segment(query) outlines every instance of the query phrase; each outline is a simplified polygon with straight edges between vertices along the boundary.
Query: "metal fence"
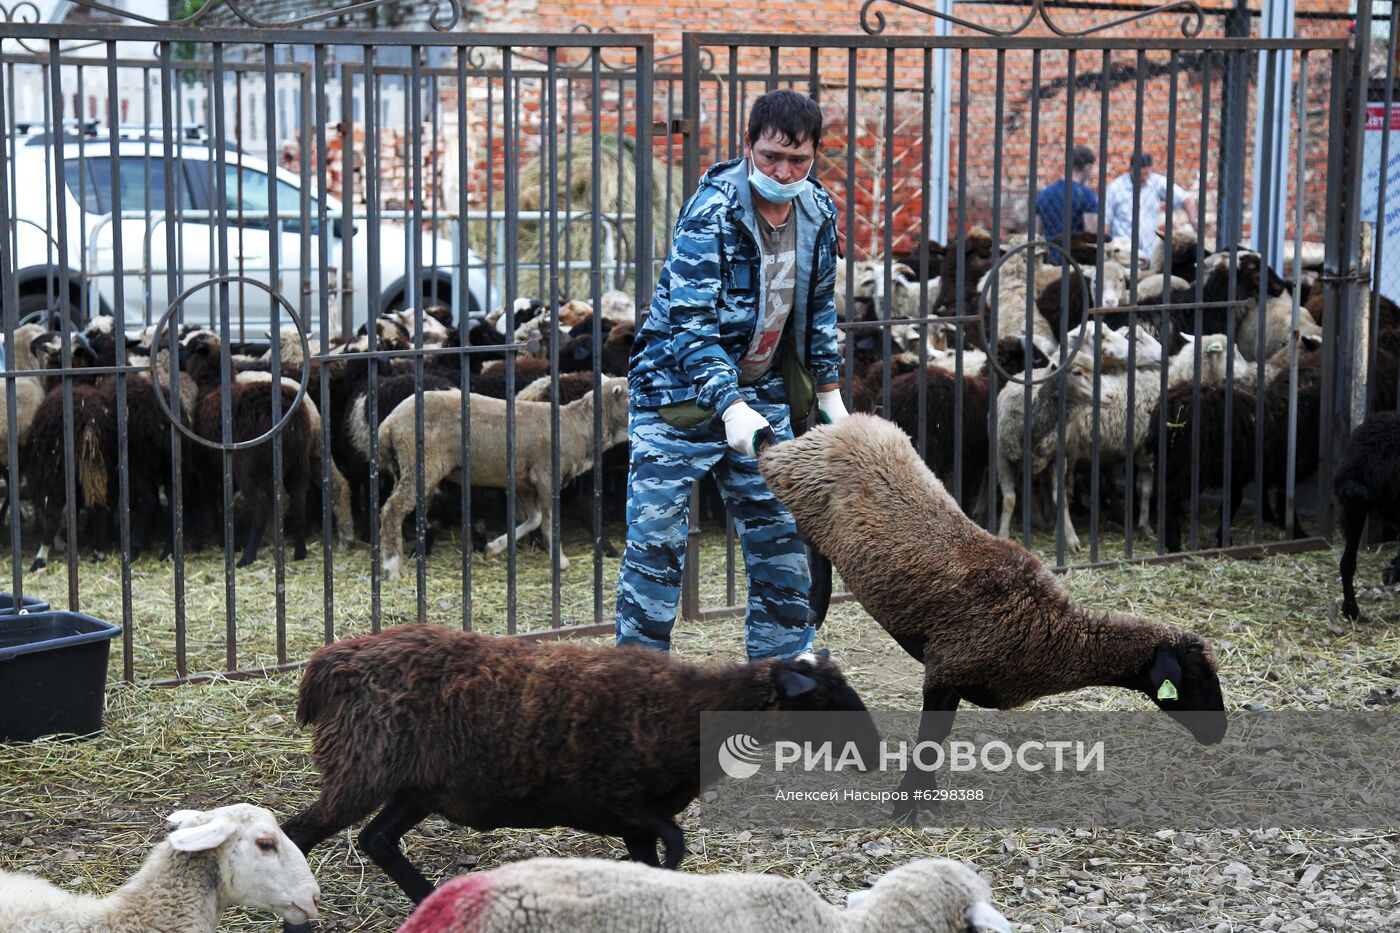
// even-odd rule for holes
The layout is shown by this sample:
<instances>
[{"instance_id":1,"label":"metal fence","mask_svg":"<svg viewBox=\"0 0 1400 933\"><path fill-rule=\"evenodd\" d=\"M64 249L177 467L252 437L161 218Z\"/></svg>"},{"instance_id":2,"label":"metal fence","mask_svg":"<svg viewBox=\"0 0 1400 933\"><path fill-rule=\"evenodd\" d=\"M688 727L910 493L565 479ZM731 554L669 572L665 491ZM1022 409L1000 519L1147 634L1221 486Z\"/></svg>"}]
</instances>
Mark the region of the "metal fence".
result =
<instances>
[{"instance_id":1,"label":"metal fence","mask_svg":"<svg viewBox=\"0 0 1400 933\"><path fill-rule=\"evenodd\" d=\"M651 36L583 30L557 35L416 33L265 26L14 24L0 48L0 297L7 354L5 473L13 592L50 591L63 571L70 607L112 606L124 625L123 677L166 682L294 666L320 642L418 618L513 634L609 629L617 563L608 548L625 535L625 445L612 451L601 403L584 422L563 397L623 371L599 313L573 335L483 324L488 313L536 298L548 309L580 298L599 311L616 288L643 314L678 210L710 162L743 154L747 109L765 89L794 86L820 101L827 123L815 173L839 206L844 249L839 288L848 405L897 420L967 512L993 532L1009 528L1060 566L1224 548L1228 553L1317 546L1330 531L1330 469L1348 426L1389 378L1380 280L1386 239L1376 238L1370 297L1359 293L1364 203L1360 181L1369 37L1203 37L1204 14L1191 3L1115 14L1088 4L1008 4L954 17L900 0L868 2L857 35L685 34L679 54L656 57ZM1100 228L1077 244L1044 235L1040 194L1068 174L1076 143L1097 155L1089 183L1104 222L1133 152L1151 152L1165 192L1161 237L1199 230L1195 244L1163 256L1165 281L1136 258L1156 238L1150 177L1128 187L1124 249ZM696 490L683 612L688 619L744 611L742 567L723 509ZM415 492L404 579L389 571L380 500L403 482ZM505 537L504 561L474 559L472 541L524 521L547 532L542 556ZM60 330L26 343L61 312L77 327L109 313L116 341ZM334 503L343 473L359 543L339 543ZM583 422L593 471L575 488L570 429ZM549 465L541 500L522 487L525 459L544 450ZM34 577L27 555L62 538L65 560ZM492 456L505 465L502 498L471 479ZM319 517L320 553L297 563L306 512ZM1199 270L1173 289L1172 279L1228 245L1216 280ZM422 308L445 305L459 336L444 340ZM266 525L271 548L245 568L234 564ZM546 410L514 395L536 377L548 386ZM282 392L240 371L260 368L291 380ZM121 555L119 564L84 565L93 545ZM591 573L561 556L591 549ZM1389 112L1394 58L1377 99ZM1218 385L1209 334L1224 340ZM361 353L337 349L363 327ZM221 547L199 548L213 527Z\"/></svg>"}]
</instances>

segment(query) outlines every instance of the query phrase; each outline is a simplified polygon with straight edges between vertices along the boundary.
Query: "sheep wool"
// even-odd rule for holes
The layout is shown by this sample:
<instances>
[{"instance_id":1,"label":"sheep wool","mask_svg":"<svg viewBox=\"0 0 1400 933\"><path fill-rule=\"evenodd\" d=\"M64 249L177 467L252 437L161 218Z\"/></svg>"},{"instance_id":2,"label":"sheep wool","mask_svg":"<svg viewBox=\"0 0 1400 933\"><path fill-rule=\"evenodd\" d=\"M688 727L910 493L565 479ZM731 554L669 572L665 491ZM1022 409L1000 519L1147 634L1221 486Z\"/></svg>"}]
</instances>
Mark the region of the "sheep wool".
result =
<instances>
[{"instance_id":1,"label":"sheep wool","mask_svg":"<svg viewBox=\"0 0 1400 933\"><path fill-rule=\"evenodd\" d=\"M398 933L602 933L606 931L665 930L669 933L705 933L720 928L737 933L963 933L968 930L1011 932L1008 922L991 904L989 888L968 864L945 859L921 859L891 871L843 910L827 903L799 879L763 874L688 875L640 865L596 859L539 858L449 880L424 902Z\"/></svg>"},{"instance_id":2,"label":"sheep wool","mask_svg":"<svg viewBox=\"0 0 1400 933\"><path fill-rule=\"evenodd\" d=\"M283 834L269 810L246 804L235 804L207 811L179 810L166 818L175 829L151 850L136 875L122 887L103 898L68 892L30 874L0 872L0 929L8 933L213 933L225 908L237 905L272 911L290 922L300 923L316 917L321 894L301 851Z\"/></svg>"},{"instance_id":3,"label":"sheep wool","mask_svg":"<svg viewBox=\"0 0 1400 933\"><path fill-rule=\"evenodd\" d=\"M794 440L764 448L759 469L777 497L788 506L810 542L829 558L862 605L925 670L925 709L942 692L986 708L1010 709L1042 696L1090 686L1116 686L1142 690L1205 742L1219 741L1226 729L1214 654L1202 638L1172 626L1112 613L1088 613L1076 606L1054 575L1018 543L998 539L967 518L895 424L857 413L838 425L816 428ZM1183 711L1208 710L1212 715L1188 724ZM1179 702L1160 689L1168 678L1180 693Z\"/></svg>"}]
</instances>

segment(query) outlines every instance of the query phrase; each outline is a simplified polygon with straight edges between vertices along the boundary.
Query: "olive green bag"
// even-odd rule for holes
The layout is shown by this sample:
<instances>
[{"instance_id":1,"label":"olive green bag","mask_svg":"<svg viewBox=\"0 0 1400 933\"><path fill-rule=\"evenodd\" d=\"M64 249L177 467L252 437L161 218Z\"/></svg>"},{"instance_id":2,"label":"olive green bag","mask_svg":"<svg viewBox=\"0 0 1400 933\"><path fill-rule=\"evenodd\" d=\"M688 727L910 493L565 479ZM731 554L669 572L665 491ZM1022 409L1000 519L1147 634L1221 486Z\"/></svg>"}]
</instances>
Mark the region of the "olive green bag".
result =
<instances>
[{"instance_id":1,"label":"olive green bag","mask_svg":"<svg viewBox=\"0 0 1400 933\"><path fill-rule=\"evenodd\" d=\"M675 403L660 407L658 411L664 422L671 426L682 429L692 428L705 423L712 419L715 413L711 410L704 409L693 399Z\"/></svg>"},{"instance_id":2,"label":"olive green bag","mask_svg":"<svg viewBox=\"0 0 1400 933\"><path fill-rule=\"evenodd\" d=\"M815 380L807 367L799 358L793 347L789 345L784 354L782 370L791 420L795 423L806 421L811 414L815 401L816 393Z\"/></svg>"}]
</instances>

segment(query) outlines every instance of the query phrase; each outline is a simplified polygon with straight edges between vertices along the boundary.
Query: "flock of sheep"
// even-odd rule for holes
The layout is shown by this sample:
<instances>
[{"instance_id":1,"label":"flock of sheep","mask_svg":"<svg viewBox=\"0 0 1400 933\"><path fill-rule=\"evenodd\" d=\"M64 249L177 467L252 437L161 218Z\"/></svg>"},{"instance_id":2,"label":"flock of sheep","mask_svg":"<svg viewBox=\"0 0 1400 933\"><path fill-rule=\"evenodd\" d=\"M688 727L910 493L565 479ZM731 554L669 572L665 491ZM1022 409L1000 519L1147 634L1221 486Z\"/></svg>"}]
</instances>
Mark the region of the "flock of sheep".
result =
<instances>
[{"instance_id":1,"label":"flock of sheep","mask_svg":"<svg viewBox=\"0 0 1400 933\"><path fill-rule=\"evenodd\" d=\"M1282 498L1291 466L1300 485L1317 475L1323 379L1322 323L1325 305L1317 269L1307 265L1298 283L1284 280L1255 253L1241 249L1208 252L1190 232L1177 234L1135 272L1128 244L1076 233L1070 252L1083 273L1042 262L1014 236L998 248L986 231L973 228L958 245L927 244L910 255L892 257L887 295L884 260L855 263L851 320L873 320L889 307L892 362L871 330L855 331L853 409L882 413L914 437L926 433L929 463L973 515L987 515L987 472L1000 491L1000 533L1009 535L1020 490L1028 472L1037 514L1053 523L1060 508L1067 548L1080 548L1070 506L1083 504L1092 487L1119 501L1133 494L1136 525L1151 534L1156 482L1165 482L1162 536L1167 550L1181 550L1181 513L1201 490L1220 489L1224 500L1222 530L1255 475L1256 449L1262 447L1264 518L1285 524ZM1400 345L1400 308L1382 298L1375 368L1370 374L1376 410L1395 409ZM930 314L961 319L962 350L953 350L955 324L934 321L925 330L899 319L918 317L922 299ZM1099 310L1088 314L1084 300L1102 275ZM1058 486L1057 454L1064 450L1064 487ZM952 457L955 432L960 441L960 473ZM1135 298L1132 333L1127 328L1129 300ZM1295 419L1296 446L1290 451L1290 419ZM996 339L996 360L986 358L991 340ZM937 276L921 283L916 267ZM992 382L997 360L1003 375ZM1299 319L1294 340L1294 301ZM1295 515L1294 534L1304 533Z\"/></svg>"},{"instance_id":2,"label":"flock of sheep","mask_svg":"<svg viewBox=\"0 0 1400 933\"><path fill-rule=\"evenodd\" d=\"M308 808L278 822L267 810L243 805L171 814L172 830L128 885L101 900L60 890L28 874L0 873L0 928L27 933L58 931L208 933L231 904L271 910L297 928L317 918L322 898L304 853L367 818L357 844L418 906L401 930L412 933L714 927L713 904L738 905L739 929L1010 931L974 868L931 859L898 868L839 911L798 881L765 875L691 876L657 871L680 868L687 849L677 816L701 794L700 714L707 711L838 711L866 716L860 743L879 739L859 694L825 652L704 668L647 649L537 643L416 624L326 645L308 661L297 698L297 722L310 729L321 793ZM884 400L887 361L853 339L855 415L783 443L760 445L760 470L814 549L833 565L864 608L924 670L922 711L921 742L945 739L961 702L1002 710L1088 686L1112 686L1143 696L1205 744L1221 742L1227 727L1220 669L1212 646L1198 634L1156 621L1077 607L1056 577L1023 547L972 522L946 488L950 458L915 451L907 418L910 387L927 386L928 436L947 446L950 397L974 412L962 432L966 490L978 489L976 448L993 411L1011 443L998 444L997 476L1015 473L1016 456L1045 471L1047 428L1094 411L1101 465L1116 444L1140 466L1156 455L1157 406L1170 405L1167 458L1183 457L1183 426L1232 392L1239 452L1277 427L1249 419L1259 392L1269 413L1292 368L1274 332L1287 289L1255 256L1208 257L1195 279L1208 294L1226 267L1245 293L1271 293L1263 308L1173 308L1130 333L1092 324L1082 307L1045 297L1056 287L1034 259L1001 274L1008 290L1043 277L1029 342L1009 328L991 347L969 350L893 379L887 419L866 413ZM75 376L71 394L75 493L95 535L109 534L117 478L115 412L126 404L133 542L151 547L161 505L180 489L196 542L229 503L246 508L244 563L253 559L272 505L270 444L235 451L225 479L218 453L189 442L175 458L159 397L176 365L180 416L203 438L254 438L272 428L274 391L286 411L308 377L306 400L282 431L281 463L289 526L303 555L309 512L326 507L346 539L379 514L389 572L402 568L401 527L416 496L416 385L423 384L425 494L457 474L465 487L503 488L508 482L504 397L515 390L514 478L526 518L513 532L549 531L551 420L558 411L562 481L600 465L599 453L626 440L625 364L633 307L625 300L613 309L520 307L460 334L439 313L383 315L374 324L379 348L468 345L473 351L412 362L356 360L367 333L302 366L298 340L278 344L285 369L276 379L269 359L231 358L229 380L217 335L202 329L126 338L121 354L153 365L121 382ZM459 878L436 889L400 849L402 835L433 814L472 829L561 826L621 838L633 863L541 858ZM20 376L5 385L16 396L24 494L34 505L45 557L67 503L62 435L69 404L53 377ZM1349 539L1343 566L1348 615L1357 611L1346 560L1355 556L1352 528L1372 510L1400 516L1400 415L1376 414L1360 429L1334 479ZM1053 364L1076 331L1100 352L1070 356L1064 377L989 394L989 351L1009 371ZM110 320L72 338L75 358L110 366L118 352ZM37 327L18 331L14 359L50 369L61 340ZM553 381L546 359L502 360L510 343L540 335L568 373ZM918 819L917 796L932 778L916 769L904 777L895 817ZM1302 383L1319 380L1313 349L1297 357L1301 424ZM385 503L372 495L372 464L397 476ZM1190 280L1157 279L1160 299L1196 291ZM986 242L975 232L962 262L970 282ZM1197 433L1208 479L1216 427ZM1085 458L1084 437L1065 422L1066 446ZM1176 466L1167 468L1169 502L1181 501ZM472 426L470 456L463 460L459 424ZM1378 354L1394 376L1395 358L1384 337ZM1014 482L1002 486L1006 519L1014 505ZM888 515L900 515L902 535L888 535Z\"/></svg>"},{"instance_id":3,"label":"flock of sheep","mask_svg":"<svg viewBox=\"0 0 1400 933\"><path fill-rule=\"evenodd\" d=\"M837 289L852 410L879 413L926 442L926 461L972 515L999 514L1001 535L1010 535L1019 503L1041 521L1061 519L1069 551L1081 546L1074 519L1096 489L1111 516L1128 513L1111 505L1131 496L1136 527L1152 534L1157 482L1164 482L1161 529L1168 550L1181 549L1181 514L1204 490L1219 488L1224 499L1222 529L1255 473L1256 448L1262 448L1264 518L1284 523L1282 496L1291 466L1300 485L1316 476L1322 387L1322 292L1310 267L1296 284L1283 279L1251 251L1206 252L1190 234L1178 234L1138 271L1128 243L1077 234L1069 253L1081 270L1064 275L1014 236L999 246L977 228L948 249L930 243L890 264L874 261L838 264ZM370 338L341 339L307 364L294 332L279 340L284 411L305 377L306 399L281 432L285 523L300 559L318 508L331 509L339 542L368 537L377 516L386 572L393 578L404 569L403 527L418 502L417 472L422 467L431 521L460 527L464 503L472 510L474 544L498 555L509 543L500 493L514 478L519 514L515 538L538 532L550 548L553 447L557 446L561 487L589 471L601 456L609 521L622 521L626 460L625 377L636 312L630 296L612 291L598 310L574 300L553 311L524 299L459 332L444 309L381 315L375 322L375 350L409 350L418 327L428 350L467 344L471 354L408 358L357 360ZM244 566L252 562L273 509L272 447L264 444L232 453L229 490L218 450L187 441L176 458L156 388L145 371L125 379L73 377L74 466L66 464L65 403L56 378L16 377L3 387L16 395L22 494L31 504L40 544L33 566L43 567L61 529L71 470L84 543L106 548L115 534L118 499L117 408L126 404L132 555L169 539L160 517L179 486L185 506L187 546L197 550L221 527L226 502L234 507ZM233 443L260 437L272 427L270 357L231 357L231 387L224 389L218 334L187 326L178 333L181 417L202 437L220 441L226 399ZM1374 384L1376 409L1395 408L1400 309L1383 300ZM28 324L15 333L16 368L52 368L60 363L60 336ZM110 318L100 318L72 340L72 365L114 365L117 351ZM127 360L142 366L160 339L149 331L126 339ZM558 443L553 441L551 349L558 359ZM922 306L963 322L910 325ZM169 364L159 346L154 367L166 398ZM420 384L425 438L419 464L416 389ZM1119 307L1132 299L1138 311L1131 332ZM504 350L539 336L534 353ZM444 485L465 478L470 496ZM375 472L382 476L378 500L369 488ZM322 406L331 456L322 449ZM884 304L894 324L876 324ZM916 268L939 275L917 282Z\"/></svg>"},{"instance_id":4,"label":"flock of sheep","mask_svg":"<svg viewBox=\"0 0 1400 933\"><path fill-rule=\"evenodd\" d=\"M195 434L212 442L247 442L264 437L292 407L302 380L306 395L278 431L284 520L298 560L306 556L307 532L320 508L331 510L338 544L369 535L371 514L381 512L386 571L394 577L402 570L402 524L415 505L418 466L415 387L421 384L427 437L423 458L427 500L448 510L453 525L461 495L433 495L443 482L467 476L480 517L501 518L500 503L477 490L505 490L513 477L522 519L515 531L517 539L537 529L548 538L551 527L551 382L548 360L522 354L507 365L508 345L517 340L509 317L476 322L464 337L441 308L385 314L376 319L374 349L393 351L411 348L417 326L428 349L470 344L470 354L428 356L418 375L410 358L364 358L370 335L334 341L324 359L305 362L294 330L280 335L280 417L274 418L271 350L258 357L231 354L226 377L219 334L187 324L174 335L178 372L178 403L170 394L169 336L150 329L123 339L125 363L143 368L125 377L83 375L83 368L118 364L113 319L101 317L70 339L71 413L60 374L11 377L2 390L14 394L21 497L32 505L39 546L31 569L44 567L67 512L71 472L80 542L95 549L110 547L118 531L120 464L126 460L132 557L162 542L167 556L173 545L161 516L181 496L187 549L199 550L224 523L226 502L243 544L239 567L253 563L268 522L275 514L274 444L260 443L232 451L227 477L218 448L185 439L176 455L166 411L172 407ZM562 484L591 468L595 452L595 410L602 424L601 451L625 442L627 402L625 372L632 308L613 301L595 322L589 306L571 302L556 317L576 324L560 348L559 413ZM14 332L13 368L28 371L57 370L62 362L62 336L29 323ZM523 340L540 331L540 304L523 302L515 314ZM372 460L388 477L406 477L383 502L371 499ZM610 340L599 348L605 374L595 391L591 329L596 325ZM462 423L471 430L470 463L462 463ZM486 547L493 554L505 550L509 539L503 534ZM119 436L118 410L127 411L124 445ZM505 401L508 385L515 394L509 415ZM507 417L514 418L514 434L507 442ZM323 403L330 448L323 440Z\"/></svg>"},{"instance_id":5,"label":"flock of sheep","mask_svg":"<svg viewBox=\"0 0 1400 933\"><path fill-rule=\"evenodd\" d=\"M306 873L303 853L368 817L357 844L419 907L402 930L416 933L713 927L715 902L741 906L752 929L1010 931L983 881L965 864L931 859L897 869L843 911L830 907L800 882L763 875L680 877L645 873L681 865L686 839L676 818L701 792L701 714L707 711L832 711L863 716L856 738L871 761L880 736L859 695L826 652L702 668L652 650L527 641L411 624L327 645L308 660L297 699L297 721L310 728L321 793L308 808L285 819L275 834L264 828L248 847L245 833L228 830L225 844L198 849L177 832L157 847L131 884L102 901L70 894L25 875L0 874L0 922L22 933L78 928L109 933L140 929L177 875L203 877L205 887L179 890L211 908L163 931L212 931L216 910L233 902L268 907L297 927L316 917L321 893ZM859 413L785 443L762 445L759 468L811 541L833 563L873 617L925 668L924 711L952 712L961 701L1005 710L1051 694L1102 683L1136 692L1182 723L1202 744L1220 742L1227 726L1217 663L1209 644L1195 634L1145 619L1086 611L1074 604L1056 577L1018 544L991 535L966 518L896 425ZM637 867L595 860L536 860L458 879L436 890L399 848L402 835L432 814L473 829L562 826L621 838ZM924 716L919 739L942 741L952 716ZM280 852L281 877L247 881L248 863L267 865ZM916 532L891 543L882 516L896 513ZM908 793L926 785L930 776L913 770L900 786ZM88 927L72 919L101 916Z\"/></svg>"}]
</instances>

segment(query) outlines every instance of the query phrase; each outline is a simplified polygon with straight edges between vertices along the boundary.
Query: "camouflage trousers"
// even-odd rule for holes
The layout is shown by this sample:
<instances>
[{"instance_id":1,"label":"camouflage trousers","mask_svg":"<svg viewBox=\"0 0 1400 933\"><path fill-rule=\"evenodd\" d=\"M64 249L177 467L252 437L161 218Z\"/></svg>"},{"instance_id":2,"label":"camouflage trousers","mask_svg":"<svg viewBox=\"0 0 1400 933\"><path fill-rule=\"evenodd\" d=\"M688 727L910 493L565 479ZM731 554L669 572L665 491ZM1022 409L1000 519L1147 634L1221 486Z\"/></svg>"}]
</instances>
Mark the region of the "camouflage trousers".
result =
<instances>
[{"instance_id":1,"label":"camouflage trousers","mask_svg":"<svg viewBox=\"0 0 1400 933\"><path fill-rule=\"evenodd\" d=\"M747 573L746 642L749 659L791 656L811 649L815 631L807 623L807 598L810 582L806 552L790 512L773 495L759 473L756 460L729 449L720 417L690 429L669 426L656 410L633 408L629 414L630 455L627 541L618 580L616 638L618 645L635 644L667 651L677 613L686 548L691 491L696 483L711 469L734 521L742 546ZM793 436L781 377L773 374L753 386L742 386L739 391L748 404L769 420L780 442Z\"/></svg>"}]
</instances>

